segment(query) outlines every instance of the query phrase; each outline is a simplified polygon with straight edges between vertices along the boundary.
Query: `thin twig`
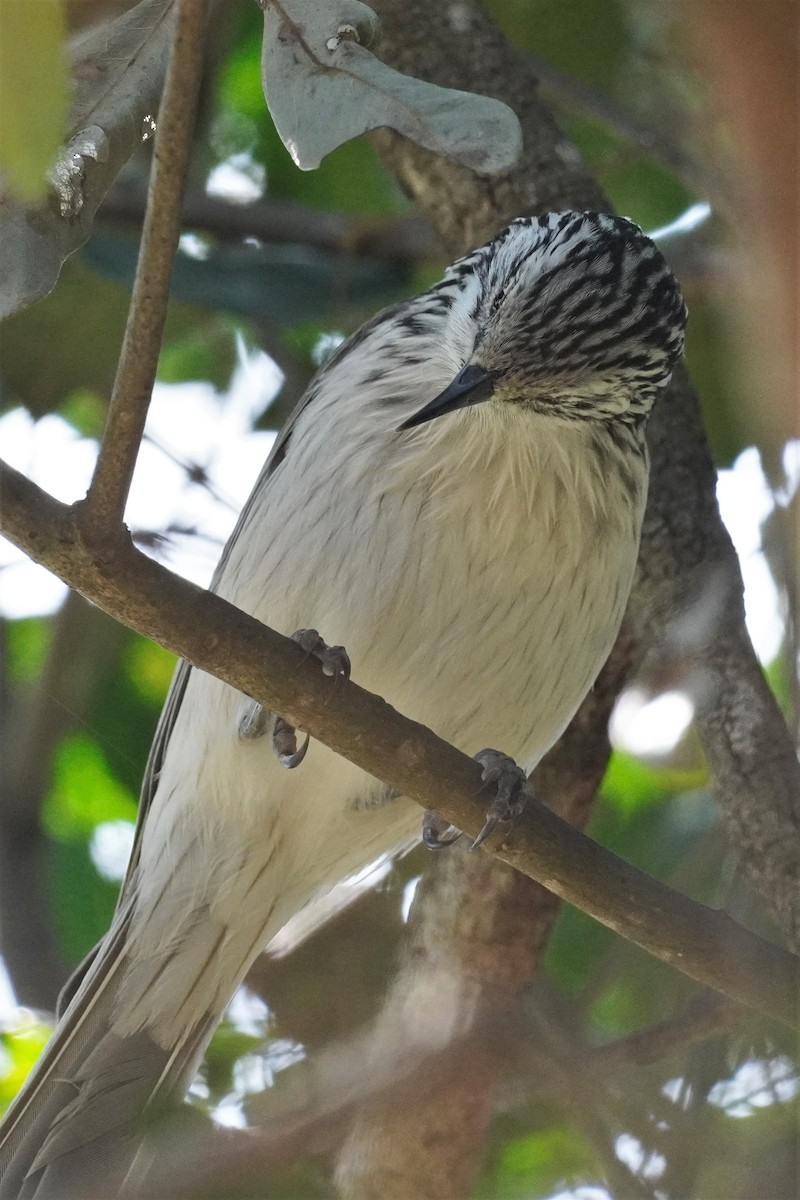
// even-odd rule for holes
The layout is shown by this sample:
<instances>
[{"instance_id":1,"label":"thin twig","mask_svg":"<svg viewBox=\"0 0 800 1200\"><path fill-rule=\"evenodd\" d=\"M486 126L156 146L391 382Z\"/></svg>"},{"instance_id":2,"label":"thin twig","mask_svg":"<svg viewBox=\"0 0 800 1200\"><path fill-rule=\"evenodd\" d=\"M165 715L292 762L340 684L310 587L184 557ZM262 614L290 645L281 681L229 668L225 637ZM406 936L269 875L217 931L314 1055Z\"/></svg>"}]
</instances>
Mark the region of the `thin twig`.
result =
<instances>
[{"instance_id":1,"label":"thin twig","mask_svg":"<svg viewBox=\"0 0 800 1200\"><path fill-rule=\"evenodd\" d=\"M132 298L104 433L86 503L94 529L111 529L122 522L156 375L169 295L169 283L181 225L181 203L190 153L191 138L202 72L205 37L207 0L178 0L175 34L159 113L143 234Z\"/></svg>"},{"instance_id":2,"label":"thin twig","mask_svg":"<svg viewBox=\"0 0 800 1200\"><path fill-rule=\"evenodd\" d=\"M87 539L84 505L65 506L13 468L0 462L3 531L15 544L117 619L286 718L401 794L436 812L474 837L485 820L479 765L425 727L399 714L390 705L351 682L337 681L336 704L331 703L330 683L291 640L266 627L215 594L200 589L134 549L132 541L112 529L105 540ZM797 1024L800 989L800 960L749 932L724 914L693 901L608 851L531 797L527 810L495 852L498 857L652 954L701 983L789 1025Z\"/></svg>"},{"instance_id":3,"label":"thin twig","mask_svg":"<svg viewBox=\"0 0 800 1200\"><path fill-rule=\"evenodd\" d=\"M718 994L708 993L691 1002L675 1016L641 1030L623 1036L585 1052L598 1068L610 1072L622 1071L651 1064L675 1054L685 1052L690 1046L725 1034L742 1025L743 1013L740 1008ZM584 1050L579 1057L585 1062Z\"/></svg>"}]
</instances>

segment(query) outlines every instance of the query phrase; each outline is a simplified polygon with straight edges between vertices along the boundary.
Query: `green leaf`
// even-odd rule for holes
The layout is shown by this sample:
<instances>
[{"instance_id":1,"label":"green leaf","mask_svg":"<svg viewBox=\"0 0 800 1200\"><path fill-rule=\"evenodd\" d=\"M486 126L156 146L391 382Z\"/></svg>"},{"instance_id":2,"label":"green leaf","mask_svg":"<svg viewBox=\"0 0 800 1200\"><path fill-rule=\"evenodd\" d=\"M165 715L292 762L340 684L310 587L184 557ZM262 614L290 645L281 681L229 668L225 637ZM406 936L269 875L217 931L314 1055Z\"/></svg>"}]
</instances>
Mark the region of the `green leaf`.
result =
<instances>
[{"instance_id":1,"label":"green leaf","mask_svg":"<svg viewBox=\"0 0 800 1200\"><path fill-rule=\"evenodd\" d=\"M616 935L583 912L569 905L562 905L559 910L554 929L547 948L545 959L545 968L548 975L559 988L570 995L579 996L588 976L612 946Z\"/></svg>"},{"instance_id":2,"label":"green leaf","mask_svg":"<svg viewBox=\"0 0 800 1200\"><path fill-rule=\"evenodd\" d=\"M91 738L83 733L66 737L59 747L55 757L53 786L43 808L43 823L48 834L56 840L67 841L88 841L98 823L122 819L132 821L136 819L136 803L133 796L111 773L102 750Z\"/></svg>"},{"instance_id":3,"label":"green leaf","mask_svg":"<svg viewBox=\"0 0 800 1200\"><path fill-rule=\"evenodd\" d=\"M175 0L142 0L114 21L100 21L72 46L71 60L74 89L70 115L69 142L54 162L50 175L56 201L40 208L33 221L23 202L6 197L0 222L0 258L5 276L0 294L0 313L4 318L45 295L54 287L64 260L87 239L98 205L117 172L140 145L158 104L174 24ZM49 92L50 67L55 74L58 65L48 59L44 64L30 51L24 34L34 14L51 11L56 0L0 0L17 24L21 11L26 14L14 35L2 37L7 54L29 65L27 73L11 74L11 80L24 79L14 103L38 106L37 95ZM2 126L7 127L7 104L1 104ZM92 326L84 320L83 333Z\"/></svg>"},{"instance_id":4,"label":"green leaf","mask_svg":"<svg viewBox=\"0 0 800 1200\"><path fill-rule=\"evenodd\" d=\"M49 1037L52 1031L48 1025L38 1021L29 1021L22 1027L13 1031L0 1034L0 1115L5 1111L20 1089Z\"/></svg>"},{"instance_id":5,"label":"green leaf","mask_svg":"<svg viewBox=\"0 0 800 1200\"><path fill-rule=\"evenodd\" d=\"M142 686L130 668L127 647L139 641L138 635L126 630L126 644L121 648L120 657L94 690L90 707L86 713L85 722L95 742L101 747L107 770L130 797L138 796L141 785L142 775L163 699L163 693L157 695L155 687ZM115 815L107 819L117 819Z\"/></svg>"},{"instance_id":6,"label":"green leaf","mask_svg":"<svg viewBox=\"0 0 800 1200\"><path fill-rule=\"evenodd\" d=\"M501 28L521 47L532 51L567 73L597 85L607 85L613 82L628 56L631 43L630 17L620 0L526 0L488 0L487 7Z\"/></svg>"},{"instance_id":7,"label":"green leaf","mask_svg":"<svg viewBox=\"0 0 800 1200\"><path fill-rule=\"evenodd\" d=\"M614 976L600 992L590 1011L591 1025L606 1037L617 1037L643 1029L669 1018L693 993L693 986L686 978L666 964L629 945L622 947L615 945L613 955L609 961Z\"/></svg>"},{"instance_id":8,"label":"green leaf","mask_svg":"<svg viewBox=\"0 0 800 1200\"><path fill-rule=\"evenodd\" d=\"M52 917L62 951L67 961L77 962L104 933L112 917L119 886L101 877L90 856L89 846L96 827L102 823L122 820L135 822L136 806L133 796L112 773L100 746L85 733L64 738L55 755L52 789L43 806L43 825L50 838L48 881Z\"/></svg>"},{"instance_id":9,"label":"green leaf","mask_svg":"<svg viewBox=\"0 0 800 1200\"><path fill-rule=\"evenodd\" d=\"M284 337L284 344L311 369L315 370L319 368L344 334L341 330L331 330L330 325L314 321L301 321L289 328ZM331 348L325 352L326 344Z\"/></svg>"},{"instance_id":10,"label":"green leaf","mask_svg":"<svg viewBox=\"0 0 800 1200\"><path fill-rule=\"evenodd\" d=\"M236 333L240 326L224 316L213 315L198 325L189 328L184 335L164 345L159 357L158 378L163 383L178 383L191 380L207 380L220 390L228 385L236 363Z\"/></svg>"},{"instance_id":11,"label":"green leaf","mask_svg":"<svg viewBox=\"0 0 800 1200\"><path fill-rule=\"evenodd\" d=\"M450 157L481 173L492 174L509 169L518 158L522 145L519 121L510 108L496 100L429 84L394 71L365 49L375 33L377 19L371 9L357 0L332 0L322 5L316 0L269 0L265 7L262 67L265 93L276 128L295 162L302 170L314 170L331 150L369 130L388 126L435 153Z\"/></svg>"},{"instance_id":12,"label":"green leaf","mask_svg":"<svg viewBox=\"0 0 800 1200\"><path fill-rule=\"evenodd\" d=\"M778 656L764 671L769 685L787 719L791 720L793 701L793 682L789 653L789 651Z\"/></svg>"},{"instance_id":13,"label":"green leaf","mask_svg":"<svg viewBox=\"0 0 800 1200\"><path fill-rule=\"evenodd\" d=\"M263 1050L264 1038L243 1033L224 1021L217 1029L206 1052L204 1075L212 1095L218 1100L227 1093L233 1090L233 1071L236 1064L243 1055Z\"/></svg>"},{"instance_id":14,"label":"green leaf","mask_svg":"<svg viewBox=\"0 0 800 1200\"><path fill-rule=\"evenodd\" d=\"M178 256L171 281L172 295L179 300L222 309L241 316L282 325L304 320L331 320L347 306L382 305L408 294L408 269L404 266L314 251L295 245L265 245L257 249L252 247L218 247L207 261ZM132 239L94 236L81 257L121 282L134 279L137 249Z\"/></svg>"},{"instance_id":15,"label":"green leaf","mask_svg":"<svg viewBox=\"0 0 800 1200\"><path fill-rule=\"evenodd\" d=\"M78 963L108 930L114 911L119 890L118 885L103 878L96 869L89 853L89 839L85 841L54 842L49 845L48 868L48 889L51 918L64 959L70 963Z\"/></svg>"},{"instance_id":16,"label":"green leaf","mask_svg":"<svg viewBox=\"0 0 800 1200\"><path fill-rule=\"evenodd\" d=\"M99 439L104 429L106 414L105 407L96 394L86 388L77 388L68 395L59 409L60 415L84 437Z\"/></svg>"},{"instance_id":17,"label":"green leaf","mask_svg":"<svg viewBox=\"0 0 800 1200\"><path fill-rule=\"evenodd\" d=\"M222 129L214 127L214 148L224 154L248 149L246 138L246 125L242 119L246 117L253 128L263 120L265 112L260 63L260 55L263 32L263 23L254 7L243 12L243 20L247 25L245 32L230 51L221 69L218 86L219 101L226 116ZM231 135L235 139L228 144ZM221 138L223 145L218 145Z\"/></svg>"},{"instance_id":18,"label":"green leaf","mask_svg":"<svg viewBox=\"0 0 800 1200\"><path fill-rule=\"evenodd\" d=\"M68 109L68 92L64 45L65 30L63 4L57 0L0 0L0 167L10 188L22 202L31 203L43 198L47 190L47 171L52 164L64 139Z\"/></svg>"},{"instance_id":19,"label":"green leaf","mask_svg":"<svg viewBox=\"0 0 800 1200\"><path fill-rule=\"evenodd\" d=\"M40 303L8 318L0 324L0 380L3 400L12 405L22 403L37 417L58 408L73 391L91 392L99 396L109 394L113 383L129 298L121 289L112 286L86 267L76 255L65 264L59 287Z\"/></svg>"},{"instance_id":20,"label":"green leaf","mask_svg":"<svg viewBox=\"0 0 800 1200\"><path fill-rule=\"evenodd\" d=\"M685 211L696 198L672 173L652 160L643 156L636 156L633 160L602 173L601 182L613 201L615 209L629 216L646 230L651 231L669 223Z\"/></svg>"},{"instance_id":21,"label":"green leaf","mask_svg":"<svg viewBox=\"0 0 800 1200\"><path fill-rule=\"evenodd\" d=\"M46 299L0 323L0 407L11 407L22 403L36 417L56 409L85 435L96 436L104 424L105 407L100 398L110 395L124 330L136 257L136 245L130 238L100 239L101 246L111 245L109 269L114 269L126 286L115 283L87 265L83 255L73 255L65 264L59 285ZM209 369L209 380L219 387L228 385L236 349L229 317L212 315L197 305L170 301L163 353L171 370L190 369L192 339L202 335L207 344L205 354L194 356L193 367ZM184 346L169 363L173 345ZM186 295L193 300L197 293L187 287Z\"/></svg>"},{"instance_id":22,"label":"green leaf","mask_svg":"<svg viewBox=\"0 0 800 1200\"><path fill-rule=\"evenodd\" d=\"M624 752L617 750L611 756L601 787L601 794L622 814L639 814L642 809L662 804L676 793L700 788L708 782L708 767L687 770L670 767L655 768Z\"/></svg>"},{"instance_id":23,"label":"green leaf","mask_svg":"<svg viewBox=\"0 0 800 1200\"><path fill-rule=\"evenodd\" d=\"M156 643L143 638L138 638L131 641L124 657L124 668L134 690L148 705L158 706L162 704L175 669L176 656Z\"/></svg>"},{"instance_id":24,"label":"green leaf","mask_svg":"<svg viewBox=\"0 0 800 1200\"><path fill-rule=\"evenodd\" d=\"M584 1181L596 1172L596 1163L591 1150L581 1136L567 1126L555 1126L522 1138L510 1139L504 1143L494 1170L490 1176L481 1180L474 1193L481 1200L517 1200L521 1197L546 1195L554 1189L574 1180Z\"/></svg>"},{"instance_id":25,"label":"green leaf","mask_svg":"<svg viewBox=\"0 0 800 1200\"><path fill-rule=\"evenodd\" d=\"M40 674L46 662L52 639L52 621L41 618L26 618L6 622L5 628L6 653L4 665L7 675L8 685L13 686L27 680L33 680Z\"/></svg>"},{"instance_id":26,"label":"green leaf","mask_svg":"<svg viewBox=\"0 0 800 1200\"><path fill-rule=\"evenodd\" d=\"M332 152L314 172L299 172L286 154L272 123L268 120L263 142L266 155L270 195L283 196L322 208L341 211L379 215L407 208L407 202L383 166L371 144L363 139L347 143Z\"/></svg>"}]
</instances>

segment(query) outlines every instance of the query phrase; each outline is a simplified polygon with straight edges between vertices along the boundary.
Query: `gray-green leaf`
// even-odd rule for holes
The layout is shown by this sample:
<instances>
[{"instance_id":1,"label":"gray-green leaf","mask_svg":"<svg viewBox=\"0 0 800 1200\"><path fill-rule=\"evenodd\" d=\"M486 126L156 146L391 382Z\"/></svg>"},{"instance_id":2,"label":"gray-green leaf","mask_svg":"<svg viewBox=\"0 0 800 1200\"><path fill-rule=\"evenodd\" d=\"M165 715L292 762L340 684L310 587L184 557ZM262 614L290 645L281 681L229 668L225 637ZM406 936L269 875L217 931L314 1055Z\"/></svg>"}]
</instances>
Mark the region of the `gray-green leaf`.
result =
<instances>
[{"instance_id":1,"label":"gray-green leaf","mask_svg":"<svg viewBox=\"0 0 800 1200\"><path fill-rule=\"evenodd\" d=\"M314 169L334 148L374 128L390 127L429 150L458 161L482 174L495 174L509 169L517 160L522 146L519 122L512 110L497 100L432 85L397 72L378 60L366 47L377 28L377 19L373 11L357 0L260 0L265 18L262 64L265 95L278 132L297 165L304 170Z\"/></svg>"},{"instance_id":2,"label":"gray-green leaf","mask_svg":"<svg viewBox=\"0 0 800 1200\"><path fill-rule=\"evenodd\" d=\"M50 173L51 195L35 209L0 193L0 319L46 295L55 285L64 259L88 239L99 202L124 163L151 132L162 86L174 23L174 0L145 0L116 20L90 30L71 46L74 95L70 124L71 139Z\"/></svg>"}]
</instances>

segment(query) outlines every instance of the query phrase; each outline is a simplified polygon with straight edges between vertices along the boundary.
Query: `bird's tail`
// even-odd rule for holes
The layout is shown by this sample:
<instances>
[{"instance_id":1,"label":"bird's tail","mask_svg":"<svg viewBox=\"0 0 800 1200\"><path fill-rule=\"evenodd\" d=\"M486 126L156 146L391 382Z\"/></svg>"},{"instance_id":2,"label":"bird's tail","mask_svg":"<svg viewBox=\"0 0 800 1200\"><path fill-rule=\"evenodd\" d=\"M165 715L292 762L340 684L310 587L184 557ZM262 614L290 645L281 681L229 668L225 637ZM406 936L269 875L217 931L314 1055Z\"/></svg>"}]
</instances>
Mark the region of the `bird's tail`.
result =
<instances>
[{"instance_id":1,"label":"bird's tail","mask_svg":"<svg viewBox=\"0 0 800 1200\"><path fill-rule=\"evenodd\" d=\"M128 920L119 912L113 928L100 946L34 1070L6 1116L0 1134L0 1200L62 1200L115 1194L133 1171L147 1115L186 1086L217 1018L201 1021L176 1053L161 1047L145 1029L123 1037L113 1029L112 1016L126 972L126 939Z\"/></svg>"}]
</instances>

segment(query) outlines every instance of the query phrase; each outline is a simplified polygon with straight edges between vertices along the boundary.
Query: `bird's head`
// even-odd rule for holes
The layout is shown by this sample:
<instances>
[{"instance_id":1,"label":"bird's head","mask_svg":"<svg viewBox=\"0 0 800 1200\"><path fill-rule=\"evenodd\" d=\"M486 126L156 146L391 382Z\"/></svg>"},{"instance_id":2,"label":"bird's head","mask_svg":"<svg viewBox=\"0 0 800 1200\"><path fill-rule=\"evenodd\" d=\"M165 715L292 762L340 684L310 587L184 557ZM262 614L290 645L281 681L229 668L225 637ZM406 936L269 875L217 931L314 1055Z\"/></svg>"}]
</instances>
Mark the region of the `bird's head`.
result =
<instances>
[{"instance_id":1,"label":"bird's head","mask_svg":"<svg viewBox=\"0 0 800 1200\"><path fill-rule=\"evenodd\" d=\"M447 388L400 427L409 428L447 412L489 400L511 403L568 420L584 419L640 421L667 383L683 348L686 311L677 283L656 245L631 221L610 215L567 212L517 220L486 245L455 264L435 291L446 301L468 355L465 364Z\"/></svg>"}]
</instances>

